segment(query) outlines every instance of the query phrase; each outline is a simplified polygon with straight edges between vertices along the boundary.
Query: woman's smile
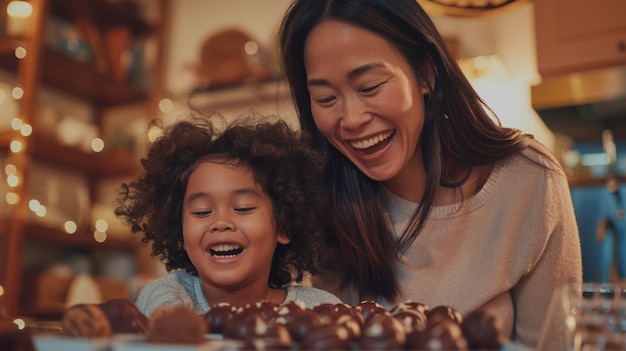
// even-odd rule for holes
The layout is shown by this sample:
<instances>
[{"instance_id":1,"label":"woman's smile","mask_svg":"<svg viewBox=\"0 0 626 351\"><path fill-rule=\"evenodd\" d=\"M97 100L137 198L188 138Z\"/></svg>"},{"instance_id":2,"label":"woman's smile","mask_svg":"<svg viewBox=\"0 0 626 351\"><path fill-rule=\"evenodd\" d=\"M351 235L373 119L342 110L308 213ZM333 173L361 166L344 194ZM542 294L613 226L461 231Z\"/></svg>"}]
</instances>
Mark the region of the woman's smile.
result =
<instances>
[{"instance_id":1,"label":"woman's smile","mask_svg":"<svg viewBox=\"0 0 626 351\"><path fill-rule=\"evenodd\" d=\"M388 131L375 136L360 140L356 141L350 141L350 145L358 152L365 154L372 154L382 149L389 144L394 134L394 131Z\"/></svg>"}]
</instances>

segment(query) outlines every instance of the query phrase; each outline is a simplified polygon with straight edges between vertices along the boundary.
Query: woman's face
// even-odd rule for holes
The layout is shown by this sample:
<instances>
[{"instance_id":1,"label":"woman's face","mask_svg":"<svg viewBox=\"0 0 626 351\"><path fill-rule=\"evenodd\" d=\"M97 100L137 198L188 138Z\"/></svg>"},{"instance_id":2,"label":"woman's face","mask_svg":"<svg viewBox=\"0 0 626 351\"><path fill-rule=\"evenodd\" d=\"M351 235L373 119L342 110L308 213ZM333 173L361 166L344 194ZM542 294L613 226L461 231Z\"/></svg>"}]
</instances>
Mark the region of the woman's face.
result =
<instances>
[{"instance_id":1,"label":"woman's face","mask_svg":"<svg viewBox=\"0 0 626 351\"><path fill-rule=\"evenodd\" d=\"M428 92L426 85L417 82L414 73L409 64L397 49L383 37L362 28L338 21L329 21L320 24L312 30L305 43L305 62L308 88L311 96L311 109L315 123L331 144L349 159L365 174L374 180L386 182L401 182L404 174L415 171L414 167L421 167L421 154L417 149L424 122L424 108L423 95Z\"/></svg>"},{"instance_id":2,"label":"woman's face","mask_svg":"<svg viewBox=\"0 0 626 351\"><path fill-rule=\"evenodd\" d=\"M241 292L253 287L266 289L274 251L277 243L288 244L289 238L277 232L273 218L272 201L254 179L252 171L245 167L209 162L201 162L189 177L183 205L183 226L184 248L197 271L203 283L226 292Z\"/></svg>"}]
</instances>

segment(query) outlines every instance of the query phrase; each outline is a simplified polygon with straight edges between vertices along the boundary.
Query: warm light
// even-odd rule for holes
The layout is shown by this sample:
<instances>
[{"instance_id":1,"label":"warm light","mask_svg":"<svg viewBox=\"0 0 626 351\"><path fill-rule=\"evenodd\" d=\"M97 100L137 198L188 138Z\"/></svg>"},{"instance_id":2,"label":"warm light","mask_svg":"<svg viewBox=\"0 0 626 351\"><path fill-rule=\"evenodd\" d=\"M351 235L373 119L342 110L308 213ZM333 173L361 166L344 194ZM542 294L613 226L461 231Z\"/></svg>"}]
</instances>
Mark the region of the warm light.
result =
<instances>
[{"instance_id":1,"label":"warm light","mask_svg":"<svg viewBox=\"0 0 626 351\"><path fill-rule=\"evenodd\" d=\"M23 89L19 87L14 87L12 90L12 97L17 100L21 99L23 97L24 93Z\"/></svg>"},{"instance_id":2,"label":"warm light","mask_svg":"<svg viewBox=\"0 0 626 351\"><path fill-rule=\"evenodd\" d=\"M0 287L0 296L4 295L4 288L1 284Z\"/></svg>"},{"instance_id":3,"label":"warm light","mask_svg":"<svg viewBox=\"0 0 626 351\"><path fill-rule=\"evenodd\" d=\"M166 98L164 98L159 101L159 110L163 113L169 113L173 108L173 103L170 99Z\"/></svg>"},{"instance_id":4,"label":"warm light","mask_svg":"<svg viewBox=\"0 0 626 351\"><path fill-rule=\"evenodd\" d=\"M64 223L64 227L65 231L69 234L73 234L76 232L77 228L77 224L74 222L70 220L69 220Z\"/></svg>"},{"instance_id":5,"label":"warm light","mask_svg":"<svg viewBox=\"0 0 626 351\"><path fill-rule=\"evenodd\" d=\"M27 50L24 48L20 46L15 49L15 54L16 58L21 59L25 58L27 54Z\"/></svg>"},{"instance_id":6,"label":"warm light","mask_svg":"<svg viewBox=\"0 0 626 351\"><path fill-rule=\"evenodd\" d=\"M97 242L102 243L106 240L107 236L106 232L101 232L96 230L95 232L94 230L94 238Z\"/></svg>"},{"instance_id":7,"label":"warm light","mask_svg":"<svg viewBox=\"0 0 626 351\"><path fill-rule=\"evenodd\" d=\"M16 175L17 173L17 169L15 165L11 164L7 164L5 167L5 173L8 175Z\"/></svg>"},{"instance_id":8,"label":"warm light","mask_svg":"<svg viewBox=\"0 0 626 351\"><path fill-rule=\"evenodd\" d=\"M7 13L8 15L6 23L6 33L10 36L19 36L25 33L28 24L28 20L34 10L31 4L25 1L11 1L7 7Z\"/></svg>"},{"instance_id":9,"label":"warm light","mask_svg":"<svg viewBox=\"0 0 626 351\"><path fill-rule=\"evenodd\" d=\"M257 43L254 41L249 41L244 44L244 50L247 55L252 56L257 54L258 52L259 47Z\"/></svg>"},{"instance_id":10,"label":"warm light","mask_svg":"<svg viewBox=\"0 0 626 351\"><path fill-rule=\"evenodd\" d=\"M162 131L161 128L154 126L152 126L148 132L148 139L150 142L154 142L156 139L162 135Z\"/></svg>"},{"instance_id":11,"label":"warm light","mask_svg":"<svg viewBox=\"0 0 626 351\"><path fill-rule=\"evenodd\" d=\"M6 201L9 205L15 205L19 203L20 199L19 195L16 193L12 192L8 192L5 197Z\"/></svg>"},{"instance_id":12,"label":"warm light","mask_svg":"<svg viewBox=\"0 0 626 351\"><path fill-rule=\"evenodd\" d=\"M24 136L28 136L31 135L33 130L31 125L27 124L23 124L20 129L20 133Z\"/></svg>"},{"instance_id":13,"label":"warm light","mask_svg":"<svg viewBox=\"0 0 626 351\"><path fill-rule=\"evenodd\" d=\"M40 206L40 202L39 201L35 199L31 199L28 204L29 209L34 212L36 212Z\"/></svg>"},{"instance_id":14,"label":"warm light","mask_svg":"<svg viewBox=\"0 0 626 351\"><path fill-rule=\"evenodd\" d=\"M104 148L104 141L100 138L93 138L91 142L91 147L92 151L97 152L101 152Z\"/></svg>"},{"instance_id":15,"label":"warm light","mask_svg":"<svg viewBox=\"0 0 626 351\"><path fill-rule=\"evenodd\" d=\"M21 330L25 328L26 323L21 319L16 319L12 321L14 322L13 323L17 325L18 329Z\"/></svg>"},{"instance_id":16,"label":"warm light","mask_svg":"<svg viewBox=\"0 0 626 351\"><path fill-rule=\"evenodd\" d=\"M15 175L10 175L8 176L7 177L7 184L11 187L16 187L19 183L19 177L18 177Z\"/></svg>"},{"instance_id":17,"label":"warm light","mask_svg":"<svg viewBox=\"0 0 626 351\"><path fill-rule=\"evenodd\" d=\"M23 124L23 121L19 118L13 118L11 121L11 126L13 130L20 130Z\"/></svg>"},{"instance_id":18,"label":"warm light","mask_svg":"<svg viewBox=\"0 0 626 351\"><path fill-rule=\"evenodd\" d=\"M95 223L95 227L97 231L102 232L106 232L108 229L108 224L106 220L102 219L98 219Z\"/></svg>"},{"instance_id":19,"label":"warm light","mask_svg":"<svg viewBox=\"0 0 626 351\"><path fill-rule=\"evenodd\" d=\"M14 153L18 153L21 151L22 151L23 146L21 142L16 140L12 140L10 144L10 150Z\"/></svg>"},{"instance_id":20,"label":"warm light","mask_svg":"<svg viewBox=\"0 0 626 351\"><path fill-rule=\"evenodd\" d=\"M47 211L45 206L41 205L40 205L35 212L35 214L39 217L43 217L45 216Z\"/></svg>"},{"instance_id":21,"label":"warm light","mask_svg":"<svg viewBox=\"0 0 626 351\"><path fill-rule=\"evenodd\" d=\"M7 15L14 17L28 17L32 15L33 9L32 5L26 1L11 1L7 7Z\"/></svg>"}]
</instances>

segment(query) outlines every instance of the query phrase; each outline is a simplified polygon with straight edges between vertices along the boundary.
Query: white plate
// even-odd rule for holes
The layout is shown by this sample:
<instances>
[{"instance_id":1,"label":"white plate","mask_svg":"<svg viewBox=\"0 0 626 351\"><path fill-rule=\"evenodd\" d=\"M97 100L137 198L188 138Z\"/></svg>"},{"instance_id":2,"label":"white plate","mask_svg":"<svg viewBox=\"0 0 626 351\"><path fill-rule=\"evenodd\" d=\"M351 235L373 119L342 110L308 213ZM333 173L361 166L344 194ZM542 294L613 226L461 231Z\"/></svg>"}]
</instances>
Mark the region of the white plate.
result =
<instances>
[{"instance_id":1,"label":"white plate","mask_svg":"<svg viewBox=\"0 0 626 351\"><path fill-rule=\"evenodd\" d=\"M41 334L33 335L33 341L36 351L110 351L111 338L79 338L56 335Z\"/></svg>"},{"instance_id":2,"label":"white plate","mask_svg":"<svg viewBox=\"0 0 626 351\"><path fill-rule=\"evenodd\" d=\"M211 334L207 334L207 342L196 345L172 344L165 344L149 343L145 342L145 336L114 336L111 345L111 351L238 351L242 349L242 342L235 340L226 340L222 339L221 335Z\"/></svg>"}]
</instances>

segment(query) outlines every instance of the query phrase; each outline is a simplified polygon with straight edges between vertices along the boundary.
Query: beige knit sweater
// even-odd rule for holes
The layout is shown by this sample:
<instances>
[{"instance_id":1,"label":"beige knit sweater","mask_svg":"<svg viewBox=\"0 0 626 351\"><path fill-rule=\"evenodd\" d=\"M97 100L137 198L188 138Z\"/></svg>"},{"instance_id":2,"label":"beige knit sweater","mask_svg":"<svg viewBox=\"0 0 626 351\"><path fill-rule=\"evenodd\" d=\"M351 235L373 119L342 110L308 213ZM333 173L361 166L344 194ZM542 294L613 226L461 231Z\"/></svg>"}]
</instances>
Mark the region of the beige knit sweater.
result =
<instances>
[{"instance_id":1,"label":"beige knit sweater","mask_svg":"<svg viewBox=\"0 0 626 351\"><path fill-rule=\"evenodd\" d=\"M520 154L497 163L484 187L475 195L466 201L460 209L455 205L434 207L425 226L398 266L403 287L403 296L393 302L380 301L388 307L404 300L411 300L425 303L432 307L443 304L450 305L465 314L477 309L488 309L494 312L503 324L505 333L512 340L532 347L538 343L552 292L564 282L582 282L581 253L576 222L566 177L561 170L556 169L534 148L544 148L537 142ZM396 233L401 233L416 205L388 193L390 214ZM337 290L337 278L329 275L314 278L314 285L329 290L347 302L358 303L350 292Z\"/></svg>"}]
</instances>

